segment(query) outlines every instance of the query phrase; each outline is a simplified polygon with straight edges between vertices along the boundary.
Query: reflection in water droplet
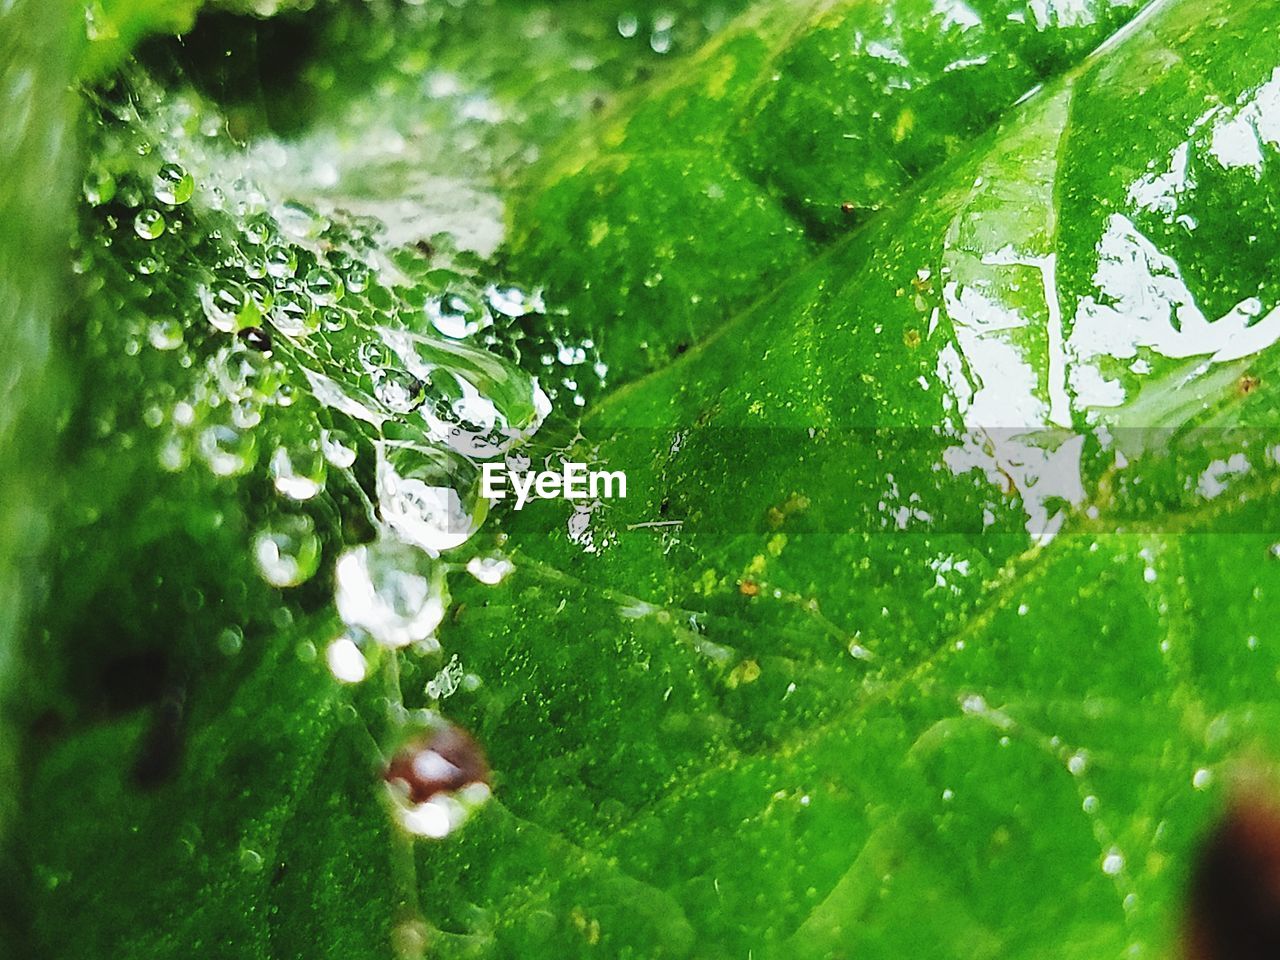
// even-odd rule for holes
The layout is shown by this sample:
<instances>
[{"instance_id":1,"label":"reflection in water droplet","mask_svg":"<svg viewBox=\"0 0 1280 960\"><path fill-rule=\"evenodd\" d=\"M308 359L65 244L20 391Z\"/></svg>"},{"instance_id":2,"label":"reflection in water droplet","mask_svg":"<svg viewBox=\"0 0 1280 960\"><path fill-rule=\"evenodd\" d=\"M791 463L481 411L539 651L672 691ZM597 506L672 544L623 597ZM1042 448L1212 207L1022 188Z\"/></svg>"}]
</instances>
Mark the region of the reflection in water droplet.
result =
<instances>
[{"instance_id":1,"label":"reflection in water droplet","mask_svg":"<svg viewBox=\"0 0 1280 960\"><path fill-rule=\"evenodd\" d=\"M153 182L153 189L157 200L170 205L180 205L186 203L191 197L194 191L194 181L181 165L174 163L165 163L158 171Z\"/></svg>"},{"instance_id":2,"label":"reflection in water droplet","mask_svg":"<svg viewBox=\"0 0 1280 960\"><path fill-rule=\"evenodd\" d=\"M364 680L368 671L368 664L356 643L351 638L343 636L330 643L326 650L326 662L333 676L342 683L354 684Z\"/></svg>"},{"instance_id":3,"label":"reflection in water droplet","mask_svg":"<svg viewBox=\"0 0 1280 960\"><path fill-rule=\"evenodd\" d=\"M421 550L395 539L385 537L373 543L352 548L343 554L336 566L336 602L339 615L350 628L362 631L384 646L396 648L427 640L442 621L448 596L443 567Z\"/></svg>"},{"instance_id":4,"label":"reflection in water droplet","mask_svg":"<svg viewBox=\"0 0 1280 960\"><path fill-rule=\"evenodd\" d=\"M493 320L487 308L478 296L469 291L453 290L428 301L425 308L427 317L437 331L450 338L460 339L470 336L491 325Z\"/></svg>"},{"instance_id":5,"label":"reflection in water droplet","mask_svg":"<svg viewBox=\"0 0 1280 960\"><path fill-rule=\"evenodd\" d=\"M164 217L159 211L152 209L144 209L135 216L133 225L136 234L141 238L148 241L157 239L164 234L166 225Z\"/></svg>"},{"instance_id":6,"label":"reflection in water droplet","mask_svg":"<svg viewBox=\"0 0 1280 960\"><path fill-rule=\"evenodd\" d=\"M378 448L379 455L376 473L377 498L382 517L401 537L434 555L461 545L475 533L487 513L488 501L478 495L475 469L470 463L446 451L421 445L381 443Z\"/></svg>"},{"instance_id":7,"label":"reflection in water droplet","mask_svg":"<svg viewBox=\"0 0 1280 960\"><path fill-rule=\"evenodd\" d=\"M256 535L254 542L254 556L259 570L264 580L273 586L283 588L296 586L308 580L318 569L321 547L310 516L282 516Z\"/></svg>"},{"instance_id":8,"label":"reflection in water droplet","mask_svg":"<svg viewBox=\"0 0 1280 960\"><path fill-rule=\"evenodd\" d=\"M318 449L307 447L288 449L282 446L275 451L269 464L275 488L280 493L295 500L302 501L313 498L325 487L326 461Z\"/></svg>"}]
</instances>

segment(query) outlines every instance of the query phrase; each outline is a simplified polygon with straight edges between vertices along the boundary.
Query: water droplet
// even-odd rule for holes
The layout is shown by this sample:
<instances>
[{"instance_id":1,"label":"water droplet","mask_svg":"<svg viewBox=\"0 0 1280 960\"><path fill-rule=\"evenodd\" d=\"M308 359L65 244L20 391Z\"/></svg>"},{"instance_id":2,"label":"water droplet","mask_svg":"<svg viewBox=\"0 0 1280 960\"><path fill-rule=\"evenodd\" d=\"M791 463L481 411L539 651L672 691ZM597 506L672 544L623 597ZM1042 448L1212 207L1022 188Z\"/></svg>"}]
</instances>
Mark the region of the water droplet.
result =
<instances>
[{"instance_id":1,"label":"water droplet","mask_svg":"<svg viewBox=\"0 0 1280 960\"><path fill-rule=\"evenodd\" d=\"M242 648L243 642L243 634L238 627L232 626L224 629L219 633L216 641L219 652L226 656L236 656Z\"/></svg>"},{"instance_id":2,"label":"water droplet","mask_svg":"<svg viewBox=\"0 0 1280 960\"><path fill-rule=\"evenodd\" d=\"M266 215L258 214L247 221L244 230L244 237L247 242L256 246L261 246L270 238L273 232L271 221Z\"/></svg>"},{"instance_id":3,"label":"water droplet","mask_svg":"<svg viewBox=\"0 0 1280 960\"><path fill-rule=\"evenodd\" d=\"M1082 751L1076 751L1067 761L1067 767L1070 773L1074 776L1081 776L1086 772L1088 765L1088 756Z\"/></svg>"},{"instance_id":4,"label":"water droplet","mask_svg":"<svg viewBox=\"0 0 1280 960\"><path fill-rule=\"evenodd\" d=\"M174 163L166 163L160 167L153 181L154 194L159 201L172 205L182 205L192 198L194 190L194 181L181 165Z\"/></svg>"},{"instance_id":5,"label":"water droplet","mask_svg":"<svg viewBox=\"0 0 1280 960\"><path fill-rule=\"evenodd\" d=\"M448 597L443 567L421 550L397 540L384 538L374 543L353 548L343 554L336 566L336 603L339 614L349 627L366 632L382 645L395 648L425 640L432 635L443 619Z\"/></svg>"},{"instance_id":6,"label":"water droplet","mask_svg":"<svg viewBox=\"0 0 1280 960\"><path fill-rule=\"evenodd\" d=\"M207 287L202 286L197 291L206 317L214 328L222 332L229 333L234 332L240 325L240 318L250 301L249 294L241 284L220 278Z\"/></svg>"},{"instance_id":7,"label":"water droplet","mask_svg":"<svg viewBox=\"0 0 1280 960\"><path fill-rule=\"evenodd\" d=\"M108 171L99 167L95 167L86 174L83 183L83 191L85 198L91 205L98 206L109 202L115 197L117 186L114 176Z\"/></svg>"},{"instance_id":8,"label":"water droplet","mask_svg":"<svg viewBox=\"0 0 1280 960\"><path fill-rule=\"evenodd\" d=\"M320 542L311 519L304 515L279 517L257 534L254 540L254 557L263 579L273 586L283 588L296 586L308 580L317 570L321 552Z\"/></svg>"},{"instance_id":9,"label":"water droplet","mask_svg":"<svg viewBox=\"0 0 1280 960\"><path fill-rule=\"evenodd\" d=\"M270 319L276 329L287 336L294 337L306 336L319 330L319 316L311 299L304 293L298 290L287 289L277 292L271 310Z\"/></svg>"},{"instance_id":10,"label":"water droplet","mask_svg":"<svg viewBox=\"0 0 1280 960\"><path fill-rule=\"evenodd\" d=\"M514 569L514 565L508 560L504 558L474 557L467 563L466 569L476 580L487 585L496 585L508 576Z\"/></svg>"},{"instance_id":11,"label":"water droplet","mask_svg":"<svg viewBox=\"0 0 1280 960\"><path fill-rule=\"evenodd\" d=\"M281 494L300 502L313 498L324 488L327 462L319 449L308 447L291 449L281 446L273 453L270 463L270 470L275 488Z\"/></svg>"},{"instance_id":12,"label":"water droplet","mask_svg":"<svg viewBox=\"0 0 1280 960\"><path fill-rule=\"evenodd\" d=\"M135 217L133 223L135 233L142 239L150 241L159 238L165 231L165 220L162 214L154 209L149 208L140 211Z\"/></svg>"},{"instance_id":13,"label":"water droplet","mask_svg":"<svg viewBox=\"0 0 1280 960\"><path fill-rule=\"evenodd\" d=\"M493 310L507 317L515 318L531 314L545 314L546 308L541 292L528 293L519 287L501 287L491 284L485 291L486 300Z\"/></svg>"},{"instance_id":14,"label":"water droplet","mask_svg":"<svg viewBox=\"0 0 1280 960\"><path fill-rule=\"evenodd\" d=\"M308 273L305 281L308 294L319 304L331 305L342 299L344 292L343 283L331 273L320 267L316 267Z\"/></svg>"},{"instance_id":15,"label":"water droplet","mask_svg":"<svg viewBox=\"0 0 1280 960\"><path fill-rule=\"evenodd\" d=\"M362 682L368 674L368 664L356 643L351 638L343 636L330 643L326 650L326 662L333 676L341 682L350 684Z\"/></svg>"},{"instance_id":16,"label":"water droplet","mask_svg":"<svg viewBox=\"0 0 1280 960\"><path fill-rule=\"evenodd\" d=\"M488 501L479 496L473 466L455 455L435 448L408 444L400 445L380 444L376 476L377 499L382 517L401 537L434 555L465 543L479 527L487 513Z\"/></svg>"},{"instance_id":17,"label":"water droplet","mask_svg":"<svg viewBox=\"0 0 1280 960\"><path fill-rule=\"evenodd\" d=\"M154 349L165 351L175 349L183 345L183 327L175 318L163 318L152 322L148 331L148 340Z\"/></svg>"},{"instance_id":18,"label":"water droplet","mask_svg":"<svg viewBox=\"0 0 1280 960\"><path fill-rule=\"evenodd\" d=\"M1109 876L1114 876L1119 874L1125 867L1125 860L1121 852L1117 848L1113 847L1105 856L1102 863L1102 871Z\"/></svg>"},{"instance_id":19,"label":"water droplet","mask_svg":"<svg viewBox=\"0 0 1280 960\"><path fill-rule=\"evenodd\" d=\"M395 413L409 413L422 403L424 392L423 384L407 372L396 369L380 370L374 377L374 393L379 402Z\"/></svg>"},{"instance_id":20,"label":"water droplet","mask_svg":"<svg viewBox=\"0 0 1280 960\"><path fill-rule=\"evenodd\" d=\"M263 869L264 863L262 855L254 850L246 847L241 849L239 857L239 864L242 870L248 873L258 873Z\"/></svg>"},{"instance_id":21,"label":"water droplet","mask_svg":"<svg viewBox=\"0 0 1280 960\"><path fill-rule=\"evenodd\" d=\"M297 263L296 258L289 248L279 245L274 245L267 250L265 264L266 270L269 275L277 279L282 279L293 275L296 269Z\"/></svg>"},{"instance_id":22,"label":"water droplet","mask_svg":"<svg viewBox=\"0 0 1280 960\"><path fill-rule=\"evenodd\" d=\"M1212 785L1213 779L1213 775L1212 771L1206 768L1199 768L1194 773L1192 779L1193 788L1197 790L1206 790Z\"/></svg>"},{"instance_id":23,"label":"water droplet","mask_svg":"<svg viewBox=\"0 0 1280 960\"><path fill-rule=\"evenodd\" d=\"M482 300L470 291L450 290L438 297L429 299L425 307L426 315L436 330L445 336L455 339L465 338L493 324L492 316Z\"/></svg>"},{"instance_id":24,"label":"water droplet","mask_svg":"<svg viewBox=\"0 0 1280 960\"><path fill-rule=\"evenodd\" d=\"M223 477L237 476L246 472L255 463L256 444L252 433L238 430L229 425L214 425L205 429L200 436L199 447L201 456L215 475Z\"/></svg>"},{"instance_id":25,"label":"water droplet","mask_svg":"<svg viewBox=\"0 0 1280 960\"><path fill-rule=\"evenodd\" d=\"M344 431L336 429L323 429L321 433L321 449L328 462L339 469L345 469L351 467L355 462L357 454L355 442Z\"/></svg>"}]
</instances>

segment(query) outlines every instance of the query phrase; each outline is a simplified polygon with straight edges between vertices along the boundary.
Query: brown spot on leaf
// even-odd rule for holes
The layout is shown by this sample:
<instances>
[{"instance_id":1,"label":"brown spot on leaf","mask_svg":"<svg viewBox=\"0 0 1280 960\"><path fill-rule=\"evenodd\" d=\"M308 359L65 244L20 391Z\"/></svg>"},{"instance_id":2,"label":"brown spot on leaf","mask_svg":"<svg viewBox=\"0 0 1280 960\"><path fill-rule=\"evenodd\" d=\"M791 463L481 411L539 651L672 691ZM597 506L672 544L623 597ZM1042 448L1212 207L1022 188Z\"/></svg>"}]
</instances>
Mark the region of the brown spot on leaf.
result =
<instances>
[{"instance_id":1,"label":"brown spot on leaf","mask_svg":"<svg viewBox=\"0 0 1280 960\"><path fill-rule=\"evenodd\" d=\"M1185 955L1188 960L1273 960L1280 955L1280 810L1268 803L1251 800L1234 805L1203 845L1191 876L1188 934Z\"/></svg>"},{"instance_id":2,"label":"brown spot on leaf","mask_svg":"<svg viewBox=\"0 0 1280 960\"><path fill-rule=\"evenodd\" d=\"M473 738L459 727L449 726L412 738L394 755L383 775L389 784L404 784L409 801L415 804L423 803L439 794L456 792L474 783L489 783L490 772L487 760L481 748Z\"/></svg>"}]
</instances>

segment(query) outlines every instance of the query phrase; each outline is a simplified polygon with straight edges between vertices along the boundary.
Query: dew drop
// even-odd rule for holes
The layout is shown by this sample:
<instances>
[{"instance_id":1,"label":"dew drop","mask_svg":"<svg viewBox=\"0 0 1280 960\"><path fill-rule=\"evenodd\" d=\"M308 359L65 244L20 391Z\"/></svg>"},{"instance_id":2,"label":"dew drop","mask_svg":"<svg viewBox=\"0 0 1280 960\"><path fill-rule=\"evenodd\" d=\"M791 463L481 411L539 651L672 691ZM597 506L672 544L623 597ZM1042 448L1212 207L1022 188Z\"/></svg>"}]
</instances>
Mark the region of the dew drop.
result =
<instances>
[{"instance_id":1,"label":"dew drop","mask_svg":"<svg viewBox=\"0 0 1280 960\"><path fill-rule=\"evenodd\" d=\"M109 202L115 197L117 186L114 176L108 171L95 167L86 176L83 182L83 193L85 198L91 205L98 206Z\"/></svg>"},{"instance_id":2,"label":"dew drop","mask_svg":"<svg viewBox=\"0 0 1280 960\"><path fill-rule=\"evenodd\" d=\"M229 333L234 332L239 325L241 313L250 301L249 294L243 286L233 281L218 279L207 287L199 287L198 294L206 317L214 328L222 332Z\"/></svg>"},{"instance_id":3,"label":"dew drop","mask_svg":"<svg viewBox=\"0 0 1280 960\"><path fill-rule=\"evenodd\" d=\"M336 468L346 469L352 466L355 462L357 454L355 442L342 430L334 429L323 429L321 433L321 449L327 461Z\"/></svg>"},{"instance_id":4,"label":"dew drop","mask_svg":"<svg viewBox=\"0 0 1280 960\"><path fill-rule=\"evenodd\" d=\"M487 585L495 585L501 582L514 570L514 565L508 560L504 558L474 557L467 562L466 570L478 581Z\"/></svg>"},{"instance_id":5,"label":"dew drop","mask_svg":"<svg viewBox=\"0 0 1280 960\"><path fill-rule=\"evenodd\" d=\"M292 276L297 266L296 258L289 248L280 245L276 245L269 248L266 253L265 266L267 273L274 278L281 279Z\"/></svg>"},{"instance_id":6,"label":"dew drop","mask_svg":"<svg viewBox=\"0 0 1280 960\"><path fill-rule=\"evenodd\" d=\"M273 453L270 463L270 470L275 488L278 493L297 501L303 501L311 499L324 489L326 472L326 461L320 450L307 447L291 449L281 446Z\"/></svg>"},{"instance_id":7,"label":"dew drop","mask_svg":"<svg viewBox=\"0 0 1280 960\"><path fill-rule=\"evenodd\" d=\"M432 635L443 619L448 596L443 567L421 550L400 541L385 537L373 543L352 548L343 554L336 566L336 604L340 616L349 627L366 633L383 646L397 648L423 641Z\"/></svg>"},{"instance_id":8,"label":"dew drop","mask_svg":"<svg viewBox=\"0 0 1280 960\"><path fill-rule=\"evenodd\" d=\"M160 167L153 181L153 191L158 201L175 206L183 204L190 200L194 191L194 180L181 165L174 163L166 163Z\"/></svg>"},{"instance_id":9,"label":"dew drop","mask_svg":"<svg viewBox=\"0 0 1280 960\"><path fill-rule=\"evenodd\" d=\"M215 475L223 477L237 476L246 472L255 463L256 445L252 432L238 430L230 425L214 425L205 429L200 435L199 448L202 457Z\"/></svg>"},{"instance_id":10,"label":"dew drop","mask_svg":"<svg viewBox=\"0 0 1280 960\"><path fill-rule=\"evenodd\" d=\"M469 291L452 290L427 302L425 309L428 319L439 333L453 339L461 339L472 335L492 324L492 316L483 302Z\"/></svg>"},{"instance_id":11,"label":"dew drop","mask_svg":"<svg viewBox=\"0 0 1280 960\"><path fill-rule=\"evenodd\" d=\"M434 555L457 547L466 542L478 529L487 513L488 503L463 473L465 462L446 452L423 446L381 444L376 472L376 489L380 512L388 524L404 539Z\"/></svg>"},{"instance_id":12,"label":"dew drop","mask_svg":"<svg viewBox=\"0 0 1280 960\"><path fill-rule=\"evenodd\" d=\"M164 351L176 349L182 345L184 337L182 325L175 318L165 318L153 321L150 325L148 332L148 341L154 349Z\"/></svg>"},{"instance_id":13,"label":"dew drop","mask_svg":"<svg viewBox=\"0 0 1280 960\"><path fill-rule=\"evenodd\" d=\"M352 684L361 682L367 677L368 664L356 643L351 638L343 636L330 643L326 650L326 663L333 676L342 683Z\"/></svg>"},{"instance_id":14,"label":"dew drop","mask_svg":"<svg viewBox=\"0 0 1280 960\"><path fill-rule=\"evenodd\" d=\"M317 570L321 552L320 542L311 519L304 515L279 517L254 537L254 557L259 571L265 581L275 587L284 588L296 586L308 580Z\"/></svg>"},{"instance_id":15,"label":"dew drop","mask_svg":"<svg viewBox=\"0 0 1280 960\"><path fill-rule=\"evenodd\" d=\"M164 234L166 225L163 215L157 210L149 208L140 211L135 217L133 223L135 233L142 239L149 241L157 239Z\"/></svg>"}]
</instances>

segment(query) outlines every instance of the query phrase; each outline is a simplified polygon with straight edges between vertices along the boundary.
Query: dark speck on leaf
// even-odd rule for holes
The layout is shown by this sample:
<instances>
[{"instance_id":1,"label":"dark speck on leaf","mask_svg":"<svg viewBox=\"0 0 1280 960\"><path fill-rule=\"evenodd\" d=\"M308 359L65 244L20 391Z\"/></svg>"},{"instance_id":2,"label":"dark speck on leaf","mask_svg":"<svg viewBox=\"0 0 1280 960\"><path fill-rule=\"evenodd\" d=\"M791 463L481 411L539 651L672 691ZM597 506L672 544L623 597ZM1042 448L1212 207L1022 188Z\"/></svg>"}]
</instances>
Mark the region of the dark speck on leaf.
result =
<instances>
[{"instance_id":1,"label":"dark speck on leaf","mask_svg":"<svg viewBox=\"0 0 1280 960\"><path fill-rule=\"evenodd\" d=\"M245 344L253 349L269 355L272 351L272 341L270 336L263 328L251 327L239 331L238 335Z\"/></svg>"}]
</instances>

